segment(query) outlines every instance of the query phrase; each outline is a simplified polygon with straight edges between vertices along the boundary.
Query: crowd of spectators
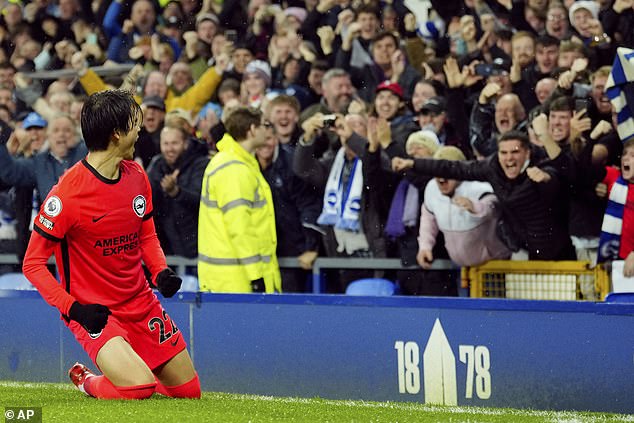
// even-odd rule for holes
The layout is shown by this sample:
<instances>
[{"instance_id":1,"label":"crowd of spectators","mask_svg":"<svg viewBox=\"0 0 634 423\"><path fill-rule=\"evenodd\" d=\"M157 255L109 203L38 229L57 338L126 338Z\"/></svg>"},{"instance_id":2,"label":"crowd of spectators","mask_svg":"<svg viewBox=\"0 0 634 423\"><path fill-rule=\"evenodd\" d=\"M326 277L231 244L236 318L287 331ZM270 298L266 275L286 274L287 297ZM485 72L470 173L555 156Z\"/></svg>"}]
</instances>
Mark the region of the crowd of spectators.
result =
<instances>
[{"instance_id":1,"label":"crowd of spectators","mask_svg":"<svg viewBox=\"0 0 634 423\"><path fill-rule=\"evenodd\" d=\"M198 211L203 172L224 132L223 119L240 105L262 109L275 134L255 155L272 190L278 238L278 256L297 256L302 268L282 272L282 290L304 292L308 273L316 257L399 257L410 268L388 276L398 280L405 295L456 295L456 274L429 269L434 259L448 258L460 265L472 265L492 258L583 259L595 263L607 200L606 167L621 165L622 141L616 133L615 112L604 91L618 46L634 48L634 0L497 0L419 1L410 11L403 0L160 0L33 0L5 0L0 19L0 226L0 238L17 240L14 248L20 258L28 240L30 218L61 173L86 155L77 120L86 96L112 86L134 91L145 117L134 155L151 177L157 231L166 254L196 258ZM329 276L328 290L342 293L351 280L379 275L371 270L348 270Z\"/></svg>"}]
</instances>

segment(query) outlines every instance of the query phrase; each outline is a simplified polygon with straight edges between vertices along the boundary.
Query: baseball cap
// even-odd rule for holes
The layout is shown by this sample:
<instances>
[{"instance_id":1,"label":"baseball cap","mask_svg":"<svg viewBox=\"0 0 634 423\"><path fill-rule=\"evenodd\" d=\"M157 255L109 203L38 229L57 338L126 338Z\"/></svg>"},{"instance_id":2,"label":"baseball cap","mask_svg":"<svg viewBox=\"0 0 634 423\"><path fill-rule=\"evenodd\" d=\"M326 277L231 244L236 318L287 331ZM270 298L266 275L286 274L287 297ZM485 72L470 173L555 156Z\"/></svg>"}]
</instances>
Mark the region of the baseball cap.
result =
<instances>
[{"instance_id":1,"label":"baseball cap","mask_svg":"<svg viewBox=\"0 0 634 423\"><path fill-rule=\"evenodd\" d=\"M594 19L598 19L599 7L598 2L592 1L583 0L581 1L577 1L572 4L569 9L569 19L571 23L574 22L574 13L580 9L584 9L589 11Z\"/></svg>"},{"instance_id":2,"label":"baseball cap","mask_svg":"<svg viewBox=\"0 0 634 423\"><path fill-rule=\"evenodd\" d=\"M436 114L440 114L446 110L446 101L444 97L439 96L435 96L428 99L421 107L420 111L421 113L426 112L430 112Z\"/></svg>"},{"instance_id":3,"label":"baseball cap","mask_svg":"<svg viewBox=\"0 0 634 423\"><path fill-rule=\"evenodd\" d=\"M144 98L142 104L146 106L147 107L151 107L156 108L162 111L166 110L164 101L161 97L152 95L154 96L149 96Z\"/></svg>"},{"instance_id":4,"label":"baseball cap","mask_svg":"<svg viewBox=\"0 0 634 423\"><path fill-rule=\"evenodd\" d=\"M399 84L395 82L391 82L390 80L385 80L378 85L375 92L377 93L384 90L388 90L395 94L396 95L401 99L403 99L403 92L402 88Z\"/></svg>"},{"instance_id":5,"label":"baseball cap","mask_svg":"<svg viewBox=\"0 0 634 423\"><path fill-rule=\"evenodd\" d=\"M38 113L34 112L30 112L24 119L22 124L22 128L26 130L27 129L35 127L43 128L47 126L47 121L41 117Z\"/></svg>"},{"instance_id":6,"label":"baseball cap","mask_svg":"<svg viewBox=\"0 0 634 423\"><path fill-rule=\"evenodd\" d=\"M220 25L218 17L215 14L207 12L208 13L203 13L197 16L196 19L196 26L197 26L202 22L208 20L213 22L216 26Z\"/></svg>"}]
</instances>

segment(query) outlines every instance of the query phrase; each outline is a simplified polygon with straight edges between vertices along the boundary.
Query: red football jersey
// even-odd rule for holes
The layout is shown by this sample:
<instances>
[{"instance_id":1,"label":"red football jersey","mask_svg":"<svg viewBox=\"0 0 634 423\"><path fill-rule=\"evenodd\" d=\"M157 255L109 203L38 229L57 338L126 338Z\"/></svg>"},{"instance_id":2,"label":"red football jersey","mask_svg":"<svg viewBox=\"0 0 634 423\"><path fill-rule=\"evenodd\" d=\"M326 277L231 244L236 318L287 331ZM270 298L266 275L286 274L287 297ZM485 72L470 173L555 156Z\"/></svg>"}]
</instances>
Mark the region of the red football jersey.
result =
<instances>
[{"instance_id":1,"label":"red football jersey","mask_svg":"<svg viewBox=\"0 0 634 423\"><path fill-rule=\"evenodd\" d=\"M119 310L132 298L142 295L154 296L147 283L140 263L143 257L153 276L167 266L155 232L152 216L151 188L146 174L140 165L132 161L122 161L120 165L120 177L116 180L110 180L103 177L83 159L67 171L52 189L35 220L34 230L25 259L24 272L49 303L57 307L66 315L74 299L83 304L100 304ZM54 253L62 285L42 274L42 259L49 256Z\"/></svg>"}]
</instances>

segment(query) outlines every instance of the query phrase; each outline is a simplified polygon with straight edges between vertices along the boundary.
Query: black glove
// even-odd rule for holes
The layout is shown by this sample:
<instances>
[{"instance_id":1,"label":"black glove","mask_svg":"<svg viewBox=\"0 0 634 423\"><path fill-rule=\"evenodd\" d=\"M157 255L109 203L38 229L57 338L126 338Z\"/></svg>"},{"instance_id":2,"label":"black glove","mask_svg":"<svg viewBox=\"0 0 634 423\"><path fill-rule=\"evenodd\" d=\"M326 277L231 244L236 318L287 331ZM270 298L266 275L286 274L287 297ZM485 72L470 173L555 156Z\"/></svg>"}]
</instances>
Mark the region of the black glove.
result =
<instances>
[{"instance_id":1,"label":"black glove","mask_svg":"<svg viewBox=\"0 0 634 423\"><path fill-rule=\"evenodd\" d=\"M172 297L180 288L182 283L182 279L176 275L176 273L170 268L166 268L157 274L155 281L155 284L160 293L166 298Z\"/></svg>"},{"instance_id":2,"label":"black glove","mask_svg":"<svg viewBox=\"0 0 634 423\"><path fill-rule=\"evenodd\" d=\"M91 304L83 305L76 301L75 301L69 310L68 315L70 319L75 321L82 325L90 334L97 334L101 332L106 325L108 317L111 313L108 307L98 304Z\"/></svg>"},{"instance_id":3,"label":"black glove","mask_svg":"<svg viewBox=\"0 0 634 423\"><path fill-rule=\"evenodd\" d=\"M252 292L259 292L264 293L265 291L265 286L264 279L262 278L258 278L258 279L251 281Z\"/></svg>"}]
</instances>

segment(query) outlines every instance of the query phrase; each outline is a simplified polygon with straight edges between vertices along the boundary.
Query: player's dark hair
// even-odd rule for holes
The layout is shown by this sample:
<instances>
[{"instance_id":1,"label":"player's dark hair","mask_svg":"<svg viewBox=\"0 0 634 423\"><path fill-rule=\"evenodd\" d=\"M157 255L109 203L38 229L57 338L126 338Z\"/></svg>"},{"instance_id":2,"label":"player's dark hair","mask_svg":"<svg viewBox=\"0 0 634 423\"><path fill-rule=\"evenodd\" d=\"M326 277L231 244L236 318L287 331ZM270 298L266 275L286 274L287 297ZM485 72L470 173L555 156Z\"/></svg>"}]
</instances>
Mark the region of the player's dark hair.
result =
<instances>
[{"instance_id":1,"label":"player's dark hair","mask_svg":"<svg viewBox=\"0 0 634 423\"><path fill-rule=\"evenodd\" d=\"M111 136L116 132L123 134L127 133L132 129L134 125L142 121L142 112L140 107L136 102L130 92L121 90L109 90L92 94L83 105L81 113L81 128L85 143L89 151L103 151L107 149L109 145Z\"/></svg>"},{"instance_id":2,"label":"player's dark hair","mask_svg":"<svg viewBox=\"0 0 634 423\"><path fill-rule=\"evenodd\" d=\"M247 134L253 124L257 127L261 125L262 113L257 109L246 107L241 107L231 111L231 112L224 123L226 130L236 141L240 142L247 139Z\"/></svg>"}]
</instances>

